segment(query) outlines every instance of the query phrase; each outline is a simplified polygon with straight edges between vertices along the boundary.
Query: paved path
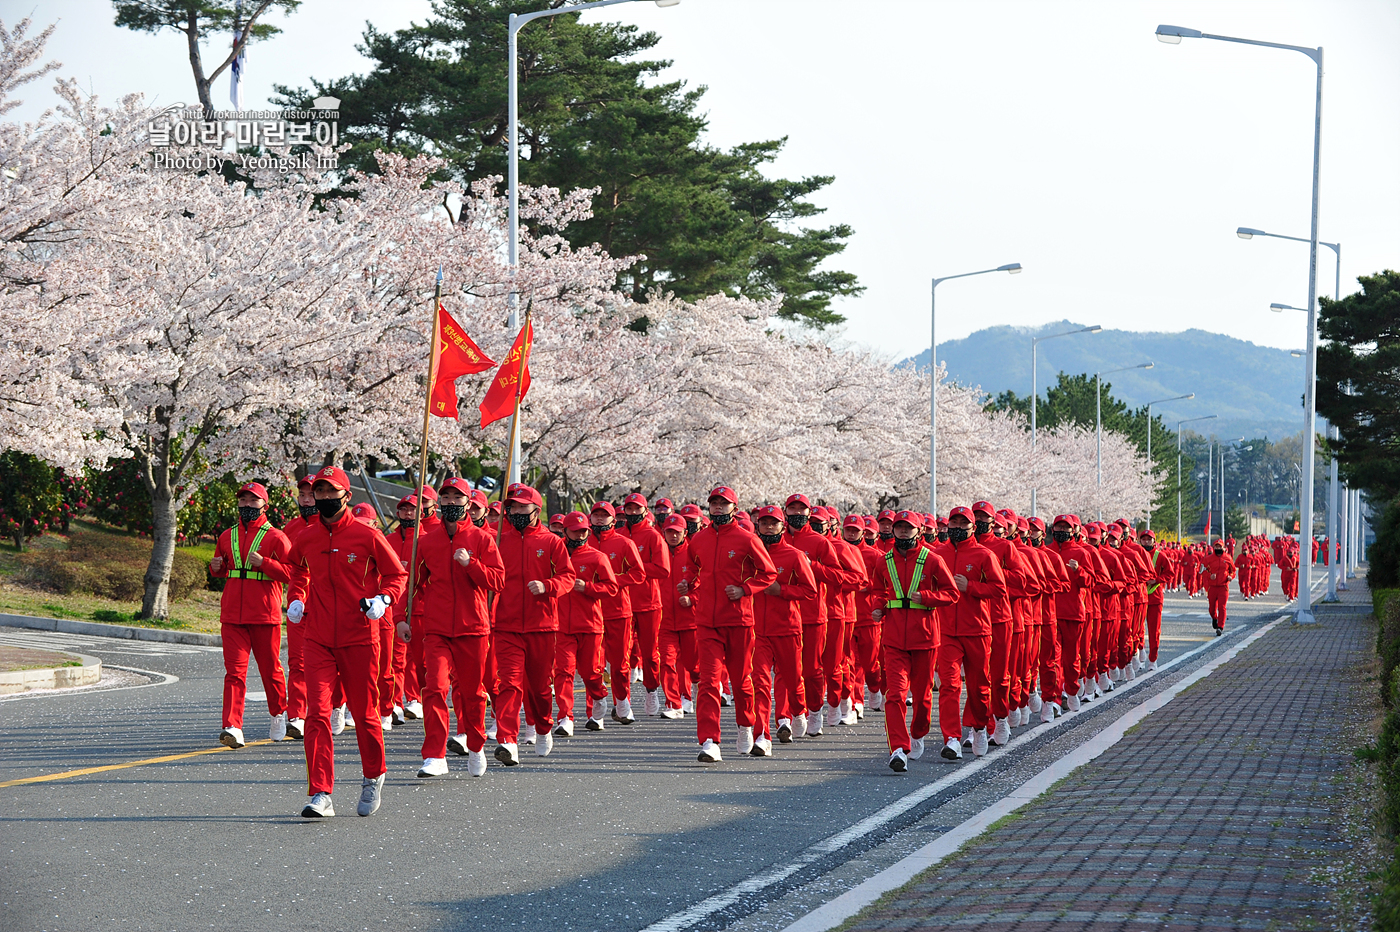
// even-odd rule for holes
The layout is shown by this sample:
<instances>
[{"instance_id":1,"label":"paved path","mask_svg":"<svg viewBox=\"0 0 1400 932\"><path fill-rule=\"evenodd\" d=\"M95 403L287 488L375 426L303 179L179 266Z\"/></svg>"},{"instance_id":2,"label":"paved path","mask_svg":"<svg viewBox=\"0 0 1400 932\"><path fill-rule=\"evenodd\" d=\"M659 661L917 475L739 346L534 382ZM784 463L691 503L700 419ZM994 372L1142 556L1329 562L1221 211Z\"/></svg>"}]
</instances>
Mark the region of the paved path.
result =
<instances>
[{"instance_id":1,"label":"paved path","mask_svg":"<svg viewBox=\"0 0 1400 932\"><path fill-rule=\"evenodd\" d=\"M1338 605L1315 607L1322 623L1305 629L1284 621L1132 730L1090 766L1077 771L1044 796L857 917L851 930L966 928L992 930L1285 929L1326 928L1333 904L1324 877L1351 851L1333 827L1340 805L1332 785L1350 759L1350 748L1337 746L1336 737L1358 699L1347 673L1373 656L1373 630L1365 581L1357 579Z\"/></svg>"}]
</instances>

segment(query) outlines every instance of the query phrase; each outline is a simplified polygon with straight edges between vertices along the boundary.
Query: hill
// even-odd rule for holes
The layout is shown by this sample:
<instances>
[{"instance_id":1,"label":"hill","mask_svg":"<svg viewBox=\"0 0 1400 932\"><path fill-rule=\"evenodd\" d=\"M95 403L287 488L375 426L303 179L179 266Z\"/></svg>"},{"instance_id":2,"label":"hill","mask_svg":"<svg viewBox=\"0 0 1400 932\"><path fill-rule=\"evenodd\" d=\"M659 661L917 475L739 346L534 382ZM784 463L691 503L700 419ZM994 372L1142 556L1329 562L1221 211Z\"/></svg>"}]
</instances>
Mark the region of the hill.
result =
<instances>
[{"instance_id":1,"label":"hill","mask_svg":"<svg viewBox=\"0 0 1400 932\"><path fill-rule=\"evenodd\" d=\"M1176 333L1105 330L1096 334L1082 334L1040 343L1038 353L1038 385L1041 396L1059 372L1092 373L1153 361L1153 370L1135 369L1104 376L1114 395L1135 408L1157 399L1195 392L1197 398L1153 407L1171 427L1177 419L1216 414L1218 419L1199 425L1203 434L1230 438L1265 435L1275 439L1301 432L1304 361L1283 350L1264 347L1231 337L1196 329ZM978 387L992 396L1010 388L1023 396L1031 390L1031 338L1087 326L1065 320L1035 328L1003 326L991 327L939 345L938 356L955 382ZM929 364L928 350L906 360L922 368Z\"/></svg>"}]
</instances>

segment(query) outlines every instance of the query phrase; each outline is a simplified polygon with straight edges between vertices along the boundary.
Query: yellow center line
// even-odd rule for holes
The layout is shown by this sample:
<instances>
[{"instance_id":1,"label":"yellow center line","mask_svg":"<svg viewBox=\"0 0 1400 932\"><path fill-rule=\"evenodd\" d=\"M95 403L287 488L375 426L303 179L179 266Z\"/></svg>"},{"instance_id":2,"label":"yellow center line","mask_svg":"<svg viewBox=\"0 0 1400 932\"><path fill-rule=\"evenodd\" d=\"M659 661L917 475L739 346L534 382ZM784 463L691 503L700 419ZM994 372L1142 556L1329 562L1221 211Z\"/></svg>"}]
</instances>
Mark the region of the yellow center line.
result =
<instances>
[{"instance_id":1,"label":"yellow center line","mask_svg":"<svg viewBox=\"0 0 1400 932\"><path fill-rule=\"evenodd\" d=\"M45 775L0 782L0 788L65 779L105 772L177 761L190 758L233 750L225 745L213 748L117 764L86 768ZM246 743L245 748L272 743L271 739L263 739Z\"/></svg>"}]
</instances>

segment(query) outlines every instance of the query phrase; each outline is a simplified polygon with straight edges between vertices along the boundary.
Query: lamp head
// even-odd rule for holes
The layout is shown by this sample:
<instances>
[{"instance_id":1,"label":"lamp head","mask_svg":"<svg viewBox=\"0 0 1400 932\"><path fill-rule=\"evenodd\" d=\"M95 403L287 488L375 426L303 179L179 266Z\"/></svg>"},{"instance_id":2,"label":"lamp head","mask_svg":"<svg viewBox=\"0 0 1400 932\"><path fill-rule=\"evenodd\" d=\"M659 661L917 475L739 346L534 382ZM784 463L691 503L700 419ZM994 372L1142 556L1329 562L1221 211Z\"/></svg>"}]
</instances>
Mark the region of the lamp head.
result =
<instances>
[{"instance_id":1,"label":"lamp head","mask_svg":"<svg viewBox=\"0 0 1400 932\"><path fill-rule=\"evenodd\" d=\"M1099 325L1095 325L1085 328L1083 332L1093 333L1097 333L1101 332L1103 328Z\"/></svg>"},{"instance_id":2,"label":"lamp head","mask_svg":"<svg viewBox=\"0 0 1400 932\"><path fill-rule=\"evenodd\" d=\"M1011 274L1018 274L1022 271L1022 267L1020 263L1011 263L998 267L995 271L1005 271Z\"/></svg>"},{"instance_id":3,"label":"lamp head","mask_svg":"<svg viewBox=\"0 0 1400 932\"><path fill-rule=\"evenodd\" d=\"M1304 355L1303 351L1297 350L1290 350L1290 355L1294 358L1300 358Z\"/></svg>"},{"instance_id":4,"label":"lamp head","mask_svg":"<svg viewBox=\"0 0 1400 932\"><path fill-rule=\"evenodd\" d=\"M1286 305L1278 303L1271 303L1270 309L1275 312L1281 312L1290 308Z\"/></svg>"},{"instance_id":5,"label":"lamp head","mask_svg":"<svg viewBox=\"0 0 1400 932\"><path fill-rule=\"evenodd\" d=\"M663 8L677 6L682 0L655 0L657 6Z\"/></svg>"},{"instance_id":6,"label":"lamp head","mask_svg":"<svg viewBox=\"0 0 1400 932\"><path fill-rule=\"evenodd\" d=\"M1182 38L1200 38L1203 34L1198 30L1168 25L1158 25L1156 32L1157 38L1162 42L1170 44L1179 44Z\"/></svg>"},{"instance_id":7,"label":"lamp head","mask_svg":"<svg viewBox=\"0 0 1400 932\"><path fill-rule=\"evenodd\" d=\"M1191 400L1195 398L1195 393L1193 392L1187 394L1183 396L1183 400Z\"/></svg>"},{"instance_id":8,"label":"lamp head","mask_svg":"<svg viewBox=\"0 0 1400 932\"><path fill-rule=\"evenodd\" d=\"M1143 364L1138 367L1147 370L1153 369L1155 365L1153 362L1150 361Z\"/></svg>"},{"instance_id":9,"label":"lamp head","mask_svg":"<svg viewBox=\"0 0 1400 932\"><path fill-rule=\"evenodd\" d=\"M1253 238L1256 235L1267 235L1263 231L1251 228L1243 227L1239 227L1237 230L1237 236L1242 239L1248 240Z\"/></svg>"}]
</instances>

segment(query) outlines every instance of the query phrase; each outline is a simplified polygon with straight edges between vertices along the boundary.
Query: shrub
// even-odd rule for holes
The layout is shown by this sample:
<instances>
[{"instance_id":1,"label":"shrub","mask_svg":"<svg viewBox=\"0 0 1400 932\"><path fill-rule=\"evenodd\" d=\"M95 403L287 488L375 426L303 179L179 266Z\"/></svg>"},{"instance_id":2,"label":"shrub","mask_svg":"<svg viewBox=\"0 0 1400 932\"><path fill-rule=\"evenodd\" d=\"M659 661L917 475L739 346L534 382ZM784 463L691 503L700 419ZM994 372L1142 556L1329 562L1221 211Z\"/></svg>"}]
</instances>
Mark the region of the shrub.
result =
<instances>
[{"instance_id":1,"label":"shrub","mask_svg":"<svg viewBox=\"0 0 1400 932\"><path fill-rule=\"evenodd\" d=\"M23 550L27 541L42 534L64 520L64 495L59 483L59 474L40 458L14 450L0 451L0 534L14 541L17 550Z\"/></svg>"},{"instance_id":2,"label":"shrub","mask_svg":"<svg viewBox=\"0 0 1400 932\"><path fill-rule=\"evenodd\" d=\"M121 601L140 601L144 592L144 578L153 547L149 541L105 533L80 531L72 535L68 549L32 553L25 558L31 580L63 594L89 594ZM204 586L207 577L205 563L194 555L176 549L170 579L170 597L172 601L183 599Z\"/></svg>"}]
</instances>

